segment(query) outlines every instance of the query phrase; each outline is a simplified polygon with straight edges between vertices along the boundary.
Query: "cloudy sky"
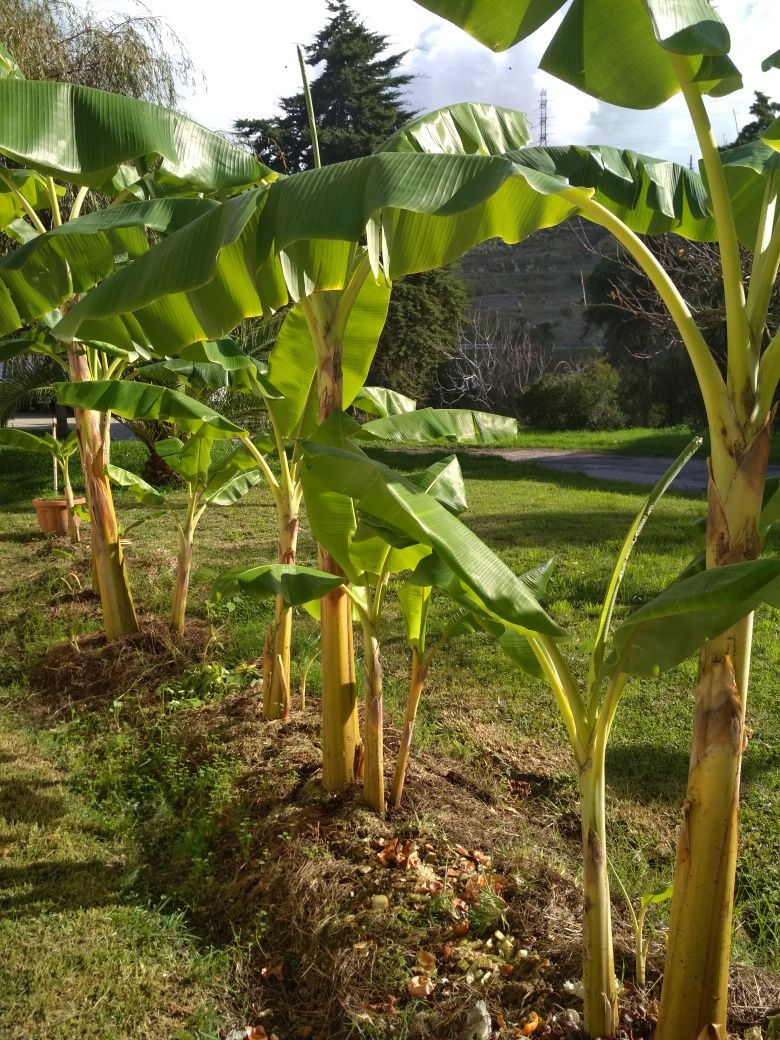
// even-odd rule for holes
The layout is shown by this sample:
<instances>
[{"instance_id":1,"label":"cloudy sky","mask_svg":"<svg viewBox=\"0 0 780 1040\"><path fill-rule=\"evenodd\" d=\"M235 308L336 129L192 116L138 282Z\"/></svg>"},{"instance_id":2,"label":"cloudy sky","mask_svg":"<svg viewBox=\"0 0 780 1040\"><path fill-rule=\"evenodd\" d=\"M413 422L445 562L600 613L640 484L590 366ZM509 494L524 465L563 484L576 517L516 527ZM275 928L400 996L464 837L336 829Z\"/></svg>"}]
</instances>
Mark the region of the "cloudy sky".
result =
<instances>
[{"instance_id":1,"label":"cloudy sky","mask_svg":"<svg viewBox=\"0 0 780 1040\"><path fill-rule=\"evenodd\" d=\"M538 120L540 90L548 90L548 143L603 143L620 145L686 163L699 155L682 104L675 99L653 112L628 112L594 101L536 69L552 32L546 27L513 49L497 56L409 0L353 0L352 6L369 28L387 36L391 51L407 51L405 69L416 77L407 97L409 108L422 111L465 100L497 103L525 111L534 123ZM326 0L278 0L247 4L244 0L221 0L217 3L194 3L190 0L145 0L151 12L164 18L184 43L204 80L188 91L183 107L189 114L212 129L229 130L235 119L274 114L277 98L300 89L295 43L306 44L327 20ZM780 16L777 0L721 0L717 6L732 32L732 56L744 75L745 90L708 103L718 143L733 139L737 127L745 123L756 88L780 100L780 71L761 74L760 61L780 46ZM97 11L117 9L118 0L97 0L91 4Z\"/></svg>"}]
</instances>

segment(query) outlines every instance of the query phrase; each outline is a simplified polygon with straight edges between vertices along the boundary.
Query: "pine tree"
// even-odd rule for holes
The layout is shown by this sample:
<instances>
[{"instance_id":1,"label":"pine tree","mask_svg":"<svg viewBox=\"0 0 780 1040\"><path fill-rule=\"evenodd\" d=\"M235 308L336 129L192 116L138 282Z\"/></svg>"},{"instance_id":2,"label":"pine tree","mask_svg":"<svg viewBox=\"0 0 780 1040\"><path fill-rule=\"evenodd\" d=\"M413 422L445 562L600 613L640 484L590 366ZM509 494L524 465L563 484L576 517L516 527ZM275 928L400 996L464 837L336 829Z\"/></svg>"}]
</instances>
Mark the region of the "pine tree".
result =
<instances>
[{"instance_id":1,"label":"pine tree","mask_svg":"<svg viewBox=\"0 0 780 1040\"><path fill-rule=\"evenodd\" d=\"M311 83L312 98L323 164L330 164L366 155L410 118L412 113L403 106L402 97L412 78L397 71L404 58L404 53L386 54L387 37L368 30L343 0L330 0L327 6L332 18L305 49L307 64L313 67L323 64L323 70ZM234 123L237 136L253 148L261 161L280 172L295 173L312 166L311 145L303 92L280 99L281 116L264 119L243 119Z\"/></svg>"},{"instance_id":2,"label":"pine tree","mask_svg":"<svg viewBox=\"0 0 780 1040\"><path fill-rule=\"evenodd\" d=\"M402 98L413 77L398 72L404 53L386 54L387 37L368 30L343 0L329 0L330 20L305 50L307 64L323 69L310 83L322 164L330 164L367 155L414 114L404 106ZM456 350L460 327L467 318L469 299L461 279L449 268L400 279L394 286L388 317L369 379L424 401L429 395L436 366ZM272 169L291 175L312 166L311 140L303 92L280 99L281 116L263 119L246 119L235 122L236 136L252 147L260 160Z\"/></svg>"}]
</instances>

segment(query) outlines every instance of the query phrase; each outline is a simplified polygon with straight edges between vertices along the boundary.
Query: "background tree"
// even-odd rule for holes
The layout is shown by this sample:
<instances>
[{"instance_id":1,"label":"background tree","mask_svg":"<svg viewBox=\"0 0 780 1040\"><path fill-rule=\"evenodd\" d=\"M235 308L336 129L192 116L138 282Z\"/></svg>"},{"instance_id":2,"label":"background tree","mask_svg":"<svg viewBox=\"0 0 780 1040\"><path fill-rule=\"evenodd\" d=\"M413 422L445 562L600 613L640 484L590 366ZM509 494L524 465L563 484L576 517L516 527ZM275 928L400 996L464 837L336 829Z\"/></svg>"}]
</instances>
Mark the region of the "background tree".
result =
<instances>
[{"instance_id":1,"label":"background tree","mask_svg":"<svg viewBox=\"0 0 780 1040\"><path fill-rule=\"evenodd\" d=\"M322 72L310 83L322 163L331 164L367 154L413 116L401 99L412 77L398 72L405 53L386 54L388 37L369 31L343 0L330 0L327 7L332 18L305 49L307 63L313 67L323 65ZM276 117L238 120L235 124L236 135L254 150L261 161L271 168L286 173L298 172L312 167L311 143L303 91L279 100L282 115Z\"/></svg>"},{"instance_id":2,"label":"background tree","mask_svg":"<svg viewBox=\"0 0 780 1040\"><path fill-rule=\"evenodd\" d=\"M403 96L413 77L399 72L405 53L387 53L387 37L370 31L343 0L329 0L330 19L304 51L309 66L323 66L319 75L311 81L311 92L322 164L327 165L367 155L409 120L413 113L404 105ZM460 325L467 319L469 298L463 282L451 267L399 279L394 285L387 321L369 379L422 401L429 400L436 371L440 363L457 351ZM262 163L282 173L296 173L313 166L310 134L304 96L302 92L280 99L281 115L267 118L242 119L233 124L238 139L251 147Z\"/></svg>"},{"instance_id":3,"label":"background tree","mask_svg":"<svg viewBox=\"0 0 780 1040\"><path fill-rule=\"evenodd\" d=\"M688 362L675 325L650 282L635 261L619 246L601 254L602 259L587 280L586 327L602 329L605 356L621 373L621 400L630 420L641 425L664 425L682 420L694 426L703 426L706 419L695 375ZM681 290L721 369L725 372L726 314L719 247L716 243L688 241L671 233L646 239L648 246ZM757 91L749 112L756 118L744 125L727 149L735 148L756 140L780 113L780 104ZM775 288L769 310L772 328L780 324L780 293ZM740 248L744 282L748 280L752 257L748 249ZM585 233L580 233L580 240L592 249Z\"/></svg>"},{"instance_id":4,"label":"background tree","mask_svg":"<svg viewBox=\"0 0 780 1040\"><path fill-rule=\"evenodd\" d=\"M771 101L767 95L759 91L754 91L754 103L750 107L749 111L755 118L742 127L734 141L727 145L727 149L737 147L755 140L761 136L780 114L780 103Z\"/></svg>"},{"instance_id":5,"label":"background tree","mask_svg":"<svg viewBox=\"0 0 780 1040\"><path fill-rule=\"evenodd\" d=\"M64 81L123 94L175 108L180 98L180 86L193 76L193 66L180 40L159 18L151 16L142 8L98 17L92 10L80 8L68 0L0 0L0 40L12 54L25 78Z\"/></svg>"},{"instance_id":6,"label":"background tree","mask_svg":"<svg viewBox=\"0 0 780 1040\"><path fill-rule=\"evenodd\" d=\"M457 353L462 329L468 322L470 299L464 284L452 267L422 273L397 280L394 284L386 322L369 376L369 382L397 390L419 401L430 399L439 366Z\"/></svg>"}]
</instances>

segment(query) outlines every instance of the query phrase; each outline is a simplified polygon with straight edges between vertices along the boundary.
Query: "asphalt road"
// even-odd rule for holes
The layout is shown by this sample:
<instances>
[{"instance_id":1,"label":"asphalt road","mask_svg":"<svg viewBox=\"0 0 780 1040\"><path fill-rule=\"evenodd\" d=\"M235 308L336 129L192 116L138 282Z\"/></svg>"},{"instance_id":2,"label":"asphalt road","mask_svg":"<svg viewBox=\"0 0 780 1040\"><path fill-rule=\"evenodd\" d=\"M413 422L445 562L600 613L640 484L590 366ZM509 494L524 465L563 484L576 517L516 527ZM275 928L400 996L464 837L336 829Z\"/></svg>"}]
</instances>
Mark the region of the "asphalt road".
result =
<instances>
[{"instance_id":1,"label":"asphalt road","mask_svg":"<svg viewBox=\"0 0 780 1040\"><path fill-rule=\"evenodd\" d=\"M535 448L531 449L483 449L508 460L531 464L553 471L581 473L594 479L651 486L655 485L671 464L672 459L655 456L633 456L614 453L590 452L572 449ZM707 479L706 461L696 458L687 463L672 486L680 491L702 491L706 489ZM40 416L22 416L14 419L10 425L29 430L49 430L49 422ZM112 422L111 435L113 440L133 440L133 433L119 422ZM767 476L780 477L780 465L770 465Z\"/></svg>"},{"instance_id":2,"label":"asphalt road","mask_svg":"<svg viewBox=\"0 0 780 1040\"><path fill-rule=\"evenodd\" d=\"M672 460L666 457L648 456L632 456L613 453L602 453L573 450L543 449L507 449L490 452L505 459L535 465L549 470L580 473L595 479L654 486L665 473ZM695 491L705 490L707 483L707 468L704 459L695 458L687 463L675 480L672 487L678 490ZM767 476L780 477L780 466L771 465Z\"/></svg>"}]
</instances>

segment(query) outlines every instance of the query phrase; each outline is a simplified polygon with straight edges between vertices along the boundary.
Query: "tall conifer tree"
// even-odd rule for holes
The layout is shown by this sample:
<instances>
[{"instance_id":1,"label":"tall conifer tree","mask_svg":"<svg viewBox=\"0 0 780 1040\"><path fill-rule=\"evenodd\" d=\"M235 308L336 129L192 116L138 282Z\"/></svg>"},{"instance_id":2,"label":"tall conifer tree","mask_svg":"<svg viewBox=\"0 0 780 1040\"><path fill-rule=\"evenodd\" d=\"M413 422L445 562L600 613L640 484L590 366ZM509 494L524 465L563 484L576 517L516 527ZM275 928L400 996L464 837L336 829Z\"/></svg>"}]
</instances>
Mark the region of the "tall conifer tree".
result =
<instances>
[{"instance_id":1,"label":"tall conifer tree","mask_svg":"<svg viewBox=\"0 0 780 1040\"><path fill-rule=\"evenodd\" d=\"M369 31L343 0L329 0L330 20L305 49L307 63L313 68L324 66L310 85L323 165L331 164L368 154L413 115L403 104L403 95L412 77L398 72L404 53L386 54L388 37ZM238 136L252 147L262 162L279 172L296 173L312 166L311 144L303 92L279 99L282 115L263 119L241 119L234 124Z\"/></svg>"},{"instance_id":2,"label":"tall conifer tree","mask_svg":"<svg viewBox=\"0 0 780 1040\"><path fill-rule=\"evenodd\" d=\"M413 77L400 72L404 53L387 53L387 37L369 30L343 0L329 0L330 19L305 49L307 63L320 72L312 78L311 91L322 163L327 165L366 155L412 117L413 112L405 106L404 94ZM402 279L394 289L387 321L370 379L423 400L428 396L436 366L456 349L460 325L466 320L469 300L462 282L451 270L443 269ZM280 116L236 121L235 134L252 148L263 163L281 173L294 174L312 167L311 140L303 92L279 99Z\"/></svg>"}]
</instances>

